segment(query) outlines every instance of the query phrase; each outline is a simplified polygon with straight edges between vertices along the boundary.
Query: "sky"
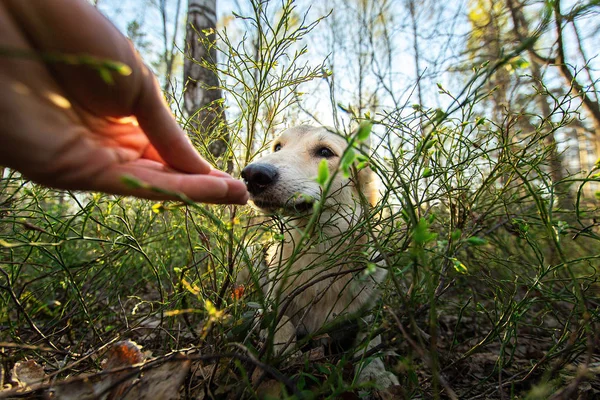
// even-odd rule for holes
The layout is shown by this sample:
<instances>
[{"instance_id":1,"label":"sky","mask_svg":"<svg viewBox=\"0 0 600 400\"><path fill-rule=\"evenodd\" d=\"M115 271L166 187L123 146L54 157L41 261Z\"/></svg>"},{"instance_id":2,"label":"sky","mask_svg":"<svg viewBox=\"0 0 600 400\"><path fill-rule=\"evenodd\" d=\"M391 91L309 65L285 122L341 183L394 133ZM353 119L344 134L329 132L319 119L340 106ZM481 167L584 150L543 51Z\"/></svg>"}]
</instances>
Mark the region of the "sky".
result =
<instances>
[{"instance_id":1,"label":"sky","mask_svg":"<svg viewBox=\"0 0 600 400\"><path fill-rule=\"evenodd\" d=\"M337 67L335 81L340 103L349 102L356 90L357 73L355 61L357 40L353 22L340 12L334 12L344 5L345 1L316 1L310 2L302 0L298 2L298 14L302 14L302 10L308 10L308 20L313 20L335 10L328 18L339 24L336 28L339 38L338 49L333 49L330 37L331 27L326 23L320 23L309 36L306 43L309 48L308 58L310 63L317 65L326 59ZM149 63L156 61L156 55L163 49L161 20L157 5L151 5L152 1L114 0L100 0L99 7L115 24L124 33L128 23L134 19L140 22L150 44L151 53L144 54ZM407 39L407 24L398 17L399 2L392 2L388 13L391 23L395 17L399 22L394 28L398 31L393 36L395 52L391 63L390 84L392 91L399 93L398 98L401 102L410 101L406 97L415 89L416 77L412 45ZM334 111L330 101L327 82L323 80L304 89L312 95L306 97L306 108L310 110L310 114L318 116L320 122L325 125L333 125L332 116ZM422 61L421 72L431 77L436 76L442 82L447 78L440 73L441 65L432 65L456 49L448 48L448 36L457 37L462 34L460 26L447 26L459 32L442 32L444 39L428 39L427 48L436 51L436 57L429 57ZM225 23L231 37L238 38L244 34L244 26L231 18L233 11L250 14L251 10L246 1L218 0L218 10L220 25ZM435 93L428 98L432 105L439 105L435 82L423 78L423 84L428 93ZM174 19L176 0L167 0L169 19ZM183 23L179 22L177 43L181 46L183 42ZM372 74L367 77L366 86L377 86ZM183 0L180 16L181 22L185 14L187 2ZM381 105L393 106L388 99L380 98ZM351 15L353 11L358 15L360 11L347 7L344 12ZM168 29L171 36L175 28L172 21ZM432 61L430 66L426 65L428 61ZM307 114L304 118L311 119Z\"/></svg>"},{"instance_id":2,"label":"sky","mask_svg":"<svg viewBox=\"0 0 600 400\"><path fill-rule=\"evenodd\" d=\"M348 117L338 106L356 105L358 76L361 48L367 40L372 40L377 50L374 63L366 69L363 94L377 90L379 110L403 106L408 110L419 101L417 86L418 76L415 65L413 33L406 0L391 0L381 14L387 18L392 51L388 60L386 43L380 35L371 39L362 34L358 21L366 14L360 4L374 4L368 1L328 0L311 1L297 0L297 13L299 17L306 11L308 22L334 11L308 35L305 43L310 50L304 58L309 65L318 65L325 60L327 66L334 66L335 101L331 101L329 81L318 79L300 88L303 93L302 111L295 107L282 117L282 127L304 123L333 126L336 115L347 121ZM470 29L466 15L473 0L465 0L445 2L423 0L418 2L415 12L418 31L422 100L426 107L448 109L451 98L440 94L438 84L456 94L464 88L469 75L456 72L456 65L465 65L465 38ZM157 4L160 0L100 0L99 7L124 33L129 22L135 19L140 23L149 43L149 51L143 53L149 63L154 62L163 48L161 20ZM242 0L218 0L219 29L226 28L229 36L235 40L240 40L248 29L243 21L232 17L234 11L241 14L251 14L250 2ZM600 32L600 20L596 12L580 20L578 26L580 37L584 38L582 48L590 60L592 79L598 80L600 65L596 43ZM566 31L567 48L572 49L569 59L573 68L580 70L584 61L574 56L578 49L573 29ZM175 43L182 47L187 0L181 0L182 4L177 24L178 36ZM177 0L166 0L169 22L168 32L172 36L175 26L175 11ZM551 87L564 90L564 83L552 66L545 69L552 78L548 81ZM385 72L388 91L383 90L375 75L381 71ZM581 2L563 0L562 7L565 11ZM541 51L549 50L552 40L546 39L540 42ZM269 3L274 17L280 2L274 0ZM333 43L332 34L338 39ZM562 149L568 145L565 139Z\"/></svg>"}]
</instances>

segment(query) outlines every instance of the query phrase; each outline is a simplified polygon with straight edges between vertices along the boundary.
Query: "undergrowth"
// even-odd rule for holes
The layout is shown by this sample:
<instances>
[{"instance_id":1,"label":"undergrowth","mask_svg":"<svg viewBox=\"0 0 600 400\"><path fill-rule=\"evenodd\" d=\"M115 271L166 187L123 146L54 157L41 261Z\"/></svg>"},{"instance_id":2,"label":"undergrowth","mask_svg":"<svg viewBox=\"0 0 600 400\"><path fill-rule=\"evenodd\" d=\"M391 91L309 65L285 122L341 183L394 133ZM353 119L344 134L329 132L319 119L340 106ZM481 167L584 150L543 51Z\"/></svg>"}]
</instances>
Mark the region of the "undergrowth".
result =
<instances>
[{"instance_id":1,"label":"undergrowth","mask_svg":"<svg viewBox=\"0 0 600 400\"><path fill-rule=\"evenodd\" d=\"M597 200L583 197L583 187L598 179L596 170L553 183L549 163L550 148L545 138L568 126L577 111L569 95L554 99L553 115L541 116L506 112L502 121L487 119L481 93L463 103L441 88L449 98L451 113L418 105L381 112L368 118L374 122L371 153L350 160L356 167L365 157L380 179L380 200L356 229L369 234L370 262L380 262L389 270L370 330L383 335L384 347L375 350L385 355L387 367L399 377L402 385L386 393L401 398L499 398L503 399L594 398L600 390L598 375L599 292L598 277L600 234ZM260 219L250 207L193 205L183 201L158 203L104 195L54 191L29 183L13 171L5 170L0 185L0 353L4 379L8 380L14 363L33 358L58 382L63 378L100 371L102 356L111 343L130 338L158 358L177 352L215 357L198 361L186 382L182 397L247 398L269 394L280 397L355 398L370 388L354 385L353 352L321 347L315 337L299 340L305 358L299 361L273 356L259 330L276 326L278 305L268 304L259 289L258 270L266 246L279 238L286 221ZM289 2L273 21L264 3L255 3L255 14L244 17L260 28L259 57L221 33L221 53L228 57L215 66L230 104L226 129L232 140L228 156L238 169L259 155L274 136L285 112L292 109L298 84L323 77L321 65L310 67L303 57L308 50L295 46L319 21L288 23L295 7ZM243 286L236 276L245 269L256 272ZM519 128L521 119L533 120L531 132ZM483 66L474 73L484 75L495 66ZM367 117L348 115L348 121L359 122ZM465 93L478 89L474 79Z\"/></svg>"}]
</instances>

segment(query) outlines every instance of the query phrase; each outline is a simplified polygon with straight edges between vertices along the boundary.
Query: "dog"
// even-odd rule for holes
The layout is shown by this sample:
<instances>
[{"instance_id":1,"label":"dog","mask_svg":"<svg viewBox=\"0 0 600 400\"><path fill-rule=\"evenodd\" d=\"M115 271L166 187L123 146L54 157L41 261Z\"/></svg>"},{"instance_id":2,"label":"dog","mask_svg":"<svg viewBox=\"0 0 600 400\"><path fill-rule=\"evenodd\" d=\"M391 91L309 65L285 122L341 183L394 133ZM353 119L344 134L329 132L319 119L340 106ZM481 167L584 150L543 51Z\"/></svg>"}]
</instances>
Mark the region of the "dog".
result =
<instances>
[{"instance_id":1,"label":"dog","mask_svg":"<svg viewBox=\"0 0 600 400\"><path fill-rule=\"evenodd\" d=\"M368 312L379 299L378 287L386 275L386 270L368 263L368 236L364 229L358 229L378 197L375 173L368 167L353 171L348 176L339 171L340 162L349 145L345 138L326 128L305 125L287 129L272 144L272 152L245 167L241 174L248 188L251 203L263 213L281 217L284 223L277 243L268 249L266 260L266 283L263 287L266 297L277 304L281 318L273 336L274 350L280 354L295 346L296 336L313 335L328 326L344 321L360 319L365 326L369 324ZM387 387L398 384L397 378L385 370L381 359L375 358L365 365L356 366L358 383L374 381L378 387ZM327 185L316 180L324 159L330 173ZM367 350L378 344L381 340L379 335L368 342ZM363 340L369 333L362 333L358 339Z\"/></svg>"}]
</instances>

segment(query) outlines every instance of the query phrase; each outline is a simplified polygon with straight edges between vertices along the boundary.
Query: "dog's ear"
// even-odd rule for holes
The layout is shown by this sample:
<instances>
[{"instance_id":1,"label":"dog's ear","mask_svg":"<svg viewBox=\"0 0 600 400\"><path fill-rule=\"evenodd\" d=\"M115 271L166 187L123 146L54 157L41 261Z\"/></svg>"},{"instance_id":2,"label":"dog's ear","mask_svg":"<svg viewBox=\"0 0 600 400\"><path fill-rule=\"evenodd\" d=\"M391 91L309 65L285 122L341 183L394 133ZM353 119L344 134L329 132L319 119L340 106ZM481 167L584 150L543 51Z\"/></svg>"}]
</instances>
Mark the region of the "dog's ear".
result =
<instances>
[{"instance_id":1,"label":"dog's ear","mask_svg":"<svg viewBox=\"0 0 600 400\"><path fill-rule=\"evenodd\" d=\"M358 171L356 179L357 181L357 190L365 196L368 201L370 205L374 206L377 202L378 198L378 191L377 176L369 166L365 166L360 170Z\"/></svg>"}]
</instances>

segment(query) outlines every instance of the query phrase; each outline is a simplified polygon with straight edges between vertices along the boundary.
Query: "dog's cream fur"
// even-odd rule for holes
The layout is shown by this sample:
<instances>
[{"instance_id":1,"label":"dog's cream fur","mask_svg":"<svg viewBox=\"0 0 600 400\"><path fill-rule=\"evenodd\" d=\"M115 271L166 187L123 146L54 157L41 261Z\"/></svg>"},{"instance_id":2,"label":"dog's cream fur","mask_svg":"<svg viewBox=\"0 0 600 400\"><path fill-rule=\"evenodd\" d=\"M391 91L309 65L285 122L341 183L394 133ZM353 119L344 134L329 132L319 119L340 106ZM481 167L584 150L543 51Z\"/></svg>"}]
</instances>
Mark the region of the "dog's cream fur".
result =
<instances>
[{"instance_id":1,"label":"dog's cream fur","mask_svg":"<svg viewBox=\"0 0 600 400\"><path fill-rule=\"evenodd\" d=\"M348 145L346 139L324 128L307 126L301 126L286 130L272 145L273 152L255 162L277 169L278 179L258 194L250 194L253 204L266 213L275 213L285 218L285 227L282 231L283 239L269 249L267 260L268 282L266 295L277 303L285 315L277 330L274 341L277 349L282 350L294 342L295 333L315 333L328 324L344 318L356 318L371 308L378 299L378 284L385 278L386 270L377 267L370 275L364 272L368 260L367 237L364 231L355 227L365 217L366 207L375 200L377 191L373 172L367 167L347 178L341 173L336 173L342 156ZM331 189L323 201L322 210L312 232L305 232L313 213L312 204L322 200L322 188L315 180L321 159L326 159L332 179ZM397 383L394 376L386 375L388 382L378 382L386 386ZM366 379L378 378L376 372L367 374ZM385 370L379 359L377 368ZM303 235L306 241L300 246Z\"/></svg>"}]
</instances>

